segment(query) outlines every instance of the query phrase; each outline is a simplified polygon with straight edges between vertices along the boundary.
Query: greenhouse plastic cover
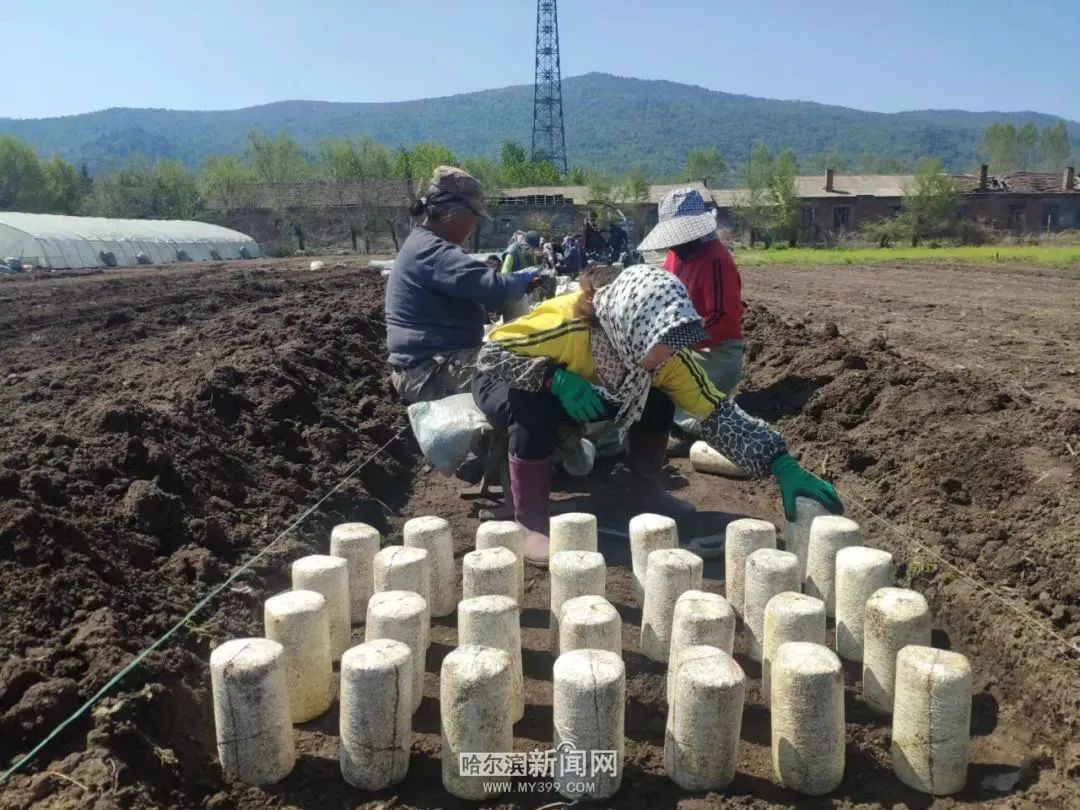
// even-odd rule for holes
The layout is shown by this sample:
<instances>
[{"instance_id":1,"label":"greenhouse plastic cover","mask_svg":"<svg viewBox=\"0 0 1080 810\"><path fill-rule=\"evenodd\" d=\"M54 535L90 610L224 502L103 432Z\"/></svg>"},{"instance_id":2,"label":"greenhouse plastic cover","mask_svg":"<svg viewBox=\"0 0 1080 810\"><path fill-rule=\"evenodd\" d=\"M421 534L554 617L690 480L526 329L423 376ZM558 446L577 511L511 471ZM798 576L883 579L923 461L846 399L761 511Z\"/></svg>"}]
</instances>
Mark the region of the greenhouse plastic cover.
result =
<instances>
[{"instance_id":1,"label":"greenhouse plastic cover","mask_svg":"<svg viewBox=\"0 0 1080 810\"><path fill-rule=\"evenodd\" d=\"M55 269L99 267L108 266L101 253L112 252L118 266L133 266L139 264L135 254L144 253L153 264L167 264L185 260L198 261L215 260L212 250L221 260L242 258L243 248L251 259L260 255L257 243L245 234L219 226L195 221L116 219L8 212L0 212L0 261L12 257L21 259L23 264ZM179 256L183 250L187 257Z\"/></svg>"}]
</instances>

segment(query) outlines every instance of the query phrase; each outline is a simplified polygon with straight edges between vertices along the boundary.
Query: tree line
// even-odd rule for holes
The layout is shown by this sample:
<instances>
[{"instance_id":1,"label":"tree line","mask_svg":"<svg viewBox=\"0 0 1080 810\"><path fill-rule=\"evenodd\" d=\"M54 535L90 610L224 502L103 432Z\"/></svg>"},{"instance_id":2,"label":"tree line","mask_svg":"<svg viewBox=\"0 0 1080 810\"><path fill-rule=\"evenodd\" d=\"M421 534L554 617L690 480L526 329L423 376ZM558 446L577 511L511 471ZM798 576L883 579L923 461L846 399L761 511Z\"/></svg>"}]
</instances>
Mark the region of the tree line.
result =
<instances>
[{"instance_id":1,"label":"tree line","mask_svg":"<svg viewBox=\"0 0 1080 810\"><path fill-rule=\"evenodd\" d=\"M460 156L444 145L431 141L395 150L368 137L324 140L313 153L304 150L287 134L270 135L250 131L244 155L211 156L195 169L173 159L152 160L139 156L112 170L93 177L85 166L76 166L60 157L41 157L28 145L9 135L0 136L0 210L133 218L188 219L218 210L226 216L245 201L246 190L252 183L264 183L272 196L274 185L316 183L333 195L370 187L375 197L378 185L397 180L419 186L439 164L460 165L483 181L491 197L499 197L505 189L532 186L574 185L590 187L598 200L631 203L645 203L652 182L702 182L714 189L740 182L740 175L754 170L751 162L742 173L732 171L715 146L691 149L679 174L661 178L649 176L641 164L631 165L621 176L576 166L563 176L550 162L531 160L523 146L510 140L504 143L498 160ZM899 172L906 168L899 160L863 157L857 167L860 171ZM827 165L843 172L848 166L838 153L811 156L806 168L813 172Z\"/></svg>"},{"instance_id":2,"label":"tree line","mask_svg":"<svg viewBox=\"0 0 1080 810\"><path fill-rule=\"evenodd\" d=\"M440 164L462 165L487 182L492 190L520 185L551 185L561 181L553 166L529 160L522 146L509 141L504 145L501 161L460 159L444 145L430 142L393 150L368 138L326 140L312 154L304 151L289 135L250 132L244 156L223 155L210 157L195 170L169 158L153 162L139 156L114 170L93 178L84 166L78 168L60 157L41 158L32 148L11 136L0 136L0 210L116 217L189 219L209 210L228 212L244 202L247 187L263 182L274 195L273 187L288 184L321 184L325 187L365 186L397 180L417 186Z\"/></svg>"},{"instance_id":3,"label":"tree line","mask_svg":"<svg viewBox=\"0 0 1080 810\"><path fill-rule=\"evenodd\" d=\"M985 130L979 151L980 156L993 172L1030 171L1061 171L1072 157L1072 147L1065 123L1059 121L1056 125L1046 127L1040 132L1033 123L1028 123L1018 129L1014 124L993 124Z\"/></svg>"},{"instance_id":4,"label":"tree line","mask_svg":"<svg viewBox=\"0 0 1080 810\"><path fill-rule=\"evenodd\" d=\"M351 235L354 248L380 231L380 210L399 201L402 189L418 190L438 164L460 165L483 181L491 198L499 198L509 187L585 185L602 218L607 203L643 205L649 201L650 178L641 164L631 166L620 176L579 167L562 176L550 162L531 160L523 146L510 140L503 143L498 160L455 155L447 146L433 141L393 149L368 137L327 139L309 153L286 133L272 135L251 131L243 156L213 156L194 169L170 158L152 162L139 156L117 169L96 177L59 157L43 157L12 136L0 136L0 209L124 218L191 219L213 213L226 221L234 210L250 204L250 186L262 183L270 205L285 221L297 200L295 186L336 198L335 214ZM915 243L957 221L956 192L940 161L925 158L913 167L896 158L864 154L852 166L837 150L800 158L790 149L774 154L763 144L756 144L741 171L734 172L715 146L691 149L678 176L658 179L677 182L702 182L711 188L738 186L734 216L753 236L794 244L806 227L796 182L798 174L821 174L831 167L839 173L896 174L913 172L900 215L863 228L880 244L909 239ZM1042 169L1059 171L1074 154L1066 126L1063 121L1039 131L1034 125L993 124L985 130L979 156L996 172Z\"/></svg>"}]
</instances>

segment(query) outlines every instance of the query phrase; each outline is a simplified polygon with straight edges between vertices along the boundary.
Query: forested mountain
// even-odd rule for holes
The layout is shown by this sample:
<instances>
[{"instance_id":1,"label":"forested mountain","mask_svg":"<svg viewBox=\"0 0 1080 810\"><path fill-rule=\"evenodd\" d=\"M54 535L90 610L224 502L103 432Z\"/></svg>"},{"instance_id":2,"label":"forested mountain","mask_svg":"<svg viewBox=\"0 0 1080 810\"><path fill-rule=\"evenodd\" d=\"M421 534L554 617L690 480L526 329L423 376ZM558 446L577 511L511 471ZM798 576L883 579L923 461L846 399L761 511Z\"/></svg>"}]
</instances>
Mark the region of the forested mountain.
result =
<instances>
[{"instance_id":1,"label":"forested mountain","mask_svg":"<svg viewBox=\"0 0 1080 810\"><path fill-rule=\"evenodd\" d=\"M744 164L755 142L763 142L776 152L791 147L810 170L828 153L844 156L852 170L869 156L895 158L908 165L924 155L938 156L949 169L968 170L976 163L979 144L986 126L997 122L1033 123L1040 129L1057 122L1057 117L1033 112L918 111L884 114L800 101L781 101L730 94L672 82L644 80L594 73L563 80L567 146L571 165L621 174L638 163L656 180L677 175L692 147L716 147L733 170ZM289 132L306 150L331 137L368 135L389 146L408 145L429 139L444 144L461 156L496 157L505 139L530 143L532 86L517 86L440 98L392 103L346 103L286 101L237 110L205 112L123 108L49 119L0 119L0 133L12 133L45 155L58 154L97 173L121 164L138 153L150 159L172 157L194 166L210 155L244 152L248 131ZM1068 122L1072 143L1080 143L1080 124Z\"/></svg>"}]
</instances>

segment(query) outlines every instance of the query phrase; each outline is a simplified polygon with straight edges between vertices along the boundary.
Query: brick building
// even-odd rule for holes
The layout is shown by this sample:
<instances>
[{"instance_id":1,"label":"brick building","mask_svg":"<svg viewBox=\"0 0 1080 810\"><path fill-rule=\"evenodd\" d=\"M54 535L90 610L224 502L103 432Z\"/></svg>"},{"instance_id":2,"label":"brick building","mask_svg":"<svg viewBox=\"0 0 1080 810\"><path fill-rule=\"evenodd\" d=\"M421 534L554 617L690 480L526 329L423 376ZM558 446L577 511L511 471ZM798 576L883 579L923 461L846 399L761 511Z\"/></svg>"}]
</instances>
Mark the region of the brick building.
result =
<instances>
[{"instance_id":1,"label":"brick building","mask_svg":"<svg viewBox=\"0 0 1080 810\"><path fill-rule=\"evenodd\" d=\"M982 166L979 175L962 175L955 178L957 189L961 197L961 213L992 224L997 229L1026 232L1080 228L1080 187L1073 167L1068 167L1060 174L1051 173L1017 172L989 176L986 166Z\"/></svg>"},{"instance_id":2,"label":"brick building","mask_svg":"<svg viewBox=\"0 0 1080 810\"><path fill-rule=\"evenodd\" d=\"M249 234L264 246L280 241L301 242L310 249L336 247L373 252L393 251L412 226L408 211L413 192L405 181L389 181L367 184L298 183L277 185L251 184L238 188L226 205L219 201L211 216L215 221ZM1057 173L1014 172L991 176L984 165L979 174L953 176L959 194L961 215L1000 230L1018 233L1080 228L1080 185L1072 167ZM803 202L801 240L808 243L823 242L855 231L865 223L898 214L903 208L904 188L915 179L910 175L842 175L829 170L826 174L796 177L797 191ZM471 244L473 250L501 248L516 230L538 230L547 235L560 236L581 231L591 202L586 186L511 188L488 200L493 222L482 222ZM671 188L693 185L716 210L720 227L737 228L734 212L745 193L737 189L710 189L700 183L651 186L646 203L610 203L604 206L608 219L629 221L632 242L639 241L657 221L657 203Z\"/></svg>"}]
</instances>

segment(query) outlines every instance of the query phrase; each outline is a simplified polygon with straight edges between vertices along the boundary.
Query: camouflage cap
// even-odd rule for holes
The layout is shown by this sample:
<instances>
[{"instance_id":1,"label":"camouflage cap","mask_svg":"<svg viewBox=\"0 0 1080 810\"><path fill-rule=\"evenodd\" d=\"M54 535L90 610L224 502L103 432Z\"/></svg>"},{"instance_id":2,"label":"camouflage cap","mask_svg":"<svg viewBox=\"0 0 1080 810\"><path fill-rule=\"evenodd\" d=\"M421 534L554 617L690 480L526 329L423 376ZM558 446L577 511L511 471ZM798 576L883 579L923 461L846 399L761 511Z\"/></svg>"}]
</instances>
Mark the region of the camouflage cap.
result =
<instances>
[{"instance_id":1,"label":"camouflage cap","mask_svg":"<svg viewBox=\"0 0 1080 810\"><path fill-rule=\"evenodd\" d=\"M490 220L491 218L484 205L484 188L481 182L464 170L456 167L448 166L437 166L434 171L430 185L431 189L462 201L466 206L478 216Z\"/></svg>"}]
</instances>

